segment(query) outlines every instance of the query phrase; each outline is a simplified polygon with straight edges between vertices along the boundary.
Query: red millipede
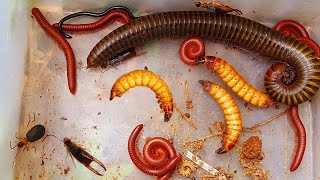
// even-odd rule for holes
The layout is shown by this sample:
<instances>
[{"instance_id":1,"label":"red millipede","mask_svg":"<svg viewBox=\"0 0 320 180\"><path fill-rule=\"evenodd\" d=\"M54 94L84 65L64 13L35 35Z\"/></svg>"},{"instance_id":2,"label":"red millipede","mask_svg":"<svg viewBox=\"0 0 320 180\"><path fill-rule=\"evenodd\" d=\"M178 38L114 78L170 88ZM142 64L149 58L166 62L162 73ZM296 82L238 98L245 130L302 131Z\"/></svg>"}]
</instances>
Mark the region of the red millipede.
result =
<instances>
[{"instance_id":1,"label":"red millipede","mask_svg":"<svg viewBox=\"0 0 320 180\"><path fill-rule=\"evenodd\" d=\"M293 20L284 20L280 21L275 25L274 30L278 31L282 33L285 31L287 33L293 34L297 37L301 37L301 36L305 37L310 38L308 33L304 26L297 22Z\"/></svg>"},{"instance_id":2,"label":"red millipede","mask_svg":"<svg viewBox=\"0 0 320 180\"><path fill-rule=\"evenodd\" d=\"M38 8L33 8L32 11L33 16L36 18L39 24L42 28L59 46L64 52L66 58L67 64L67 74L69 89L72 94L75 94L76 90L76 78L75 59L74 54L72 49L70 45L66 39L53 27L49 23Z\"/></svg>"},{"instance_id":3,"label":"red millipede","mask_svg":"<svg viewBox=\"0 0 320 180\"><path fill-rule=\"evenodd\" d=\"M130 22L129 21L136 18L128 8L124 6L114 6L107 8L105 11L101 12L85 12L87 11L81 12L77 12L69 15L61 19L57 25L56 26L58 30L64 37L68 38L72 38L72 37L63 31L63 23L68 20L75 17L81 16L102 17L104 17L94 23L87 24L71 25L64 26L67 28L73 29L77 31L82 29L83 30L87 31L88 30L94 30L98 28L101 28L104 24L105 23L116 20L121 21L124 23Z\"/></svg>"},{"instance_id":4,"label":"red millipede","mask_svg":"<svg viewBox=\"0 0 320 180\"><path fill-rule=\"evenodd\" d=\"M201 38L197 37L193 37L185 39L180 47L179 54L181 59L185 64L195 66L193 65L197 65L197 62L194 60L205 55L205 46L204 42Z\"/></svg>"},{"instance_id":5,"label":"red millipede","mask_svg":"<svg viewBox=\"0 0 320 180\"><path fill-rule=\"evenodd\" d=\"M140 132L143 128L143 124L140 124L133 130L129 138L128 143L128 149L129 155L132 161L136 166L139 169L146 174L154 176L158 176L158 179L167 179L171 177L175 168L182 158L181 154L177 155L175 150L171 143L167 140L163 138L159 137L152 138L148 140L144 146L143 150L144 158L141 155L137 147L136 140ZM142 161L139 159L145 159ZM145 165L146 162L149 165Z\"/></svg>"},{"instance_id":6,"label":"red millipede","mask_svg":"<svg viewBox=\"0 0 320 180\"><path fill-rule=\"evenodd\" d=\"M102 18L95 22L86 24L64 24L61 26L63 30L71 31L75 32L84 31L92 31L101 28L110 24L116 21L118 21L124 24L128 23L131 19L131 17L126 11L122 10L113 10L115 11L111 11L104 16ZM58 23L56 23L52 25L56 28L58 27Z\"/></svg>"},{"instance_id":7,"label":"red millipede","mask_svg":"<svg viewBox=\"0 0 320 180\"><path fill-rule=\"evenodd\" d=\"M293 130L295 131L295 147L292 163L291 161L290 170L291 172L295 171L300 165L303 158L306 146L306 131L302 122L299 116L298 111L298 106L296 105L292 105L294 106L289 106L289 108L287 110L290 122L291 122Z\"/></svg>"}]
</instances>

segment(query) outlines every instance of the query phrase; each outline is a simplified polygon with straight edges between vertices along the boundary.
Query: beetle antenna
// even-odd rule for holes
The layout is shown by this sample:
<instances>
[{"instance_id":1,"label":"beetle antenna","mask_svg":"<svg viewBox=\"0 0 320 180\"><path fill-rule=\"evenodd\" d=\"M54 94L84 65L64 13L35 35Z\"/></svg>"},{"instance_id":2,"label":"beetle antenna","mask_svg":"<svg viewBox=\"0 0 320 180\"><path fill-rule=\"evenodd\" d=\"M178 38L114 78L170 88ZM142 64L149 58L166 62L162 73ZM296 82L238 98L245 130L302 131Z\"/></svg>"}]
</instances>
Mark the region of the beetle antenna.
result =
<instances>
[{"instance_id":1,"label":"beetle antenna","mask_svg":"<svg viewBox=\"0 0 320 180\"><path fill-rule=\"evenodd\" d=\"M20 149L18 149L18 151L14 159L12 166L13 169L14 167L15 161L20 151Z\"/></svg>"},{"instance_id":2,"label":"beetle antenna","mask_svg":"<svg viewBox=\"0 0 320 180\"><path fill-rule=\"evenodd\" d=\"M47 133L46 137L42 140L43 143L46 139L46 138L50 136L55 138L60 141L63 142L63 141L54 135L52 134L53 135L48 135Z\"/></svg>"},{"instance_id":3,"label":"beetle antenna","mask_svg":"<svg viewBox=\"0 0 320 180\"><path fill-rule=\"evenodd\" d=\"M10 147L11 149L15 149L16 148L18 144L16 144L13 148L10 140Z\"/></svg>"}]
</instances>

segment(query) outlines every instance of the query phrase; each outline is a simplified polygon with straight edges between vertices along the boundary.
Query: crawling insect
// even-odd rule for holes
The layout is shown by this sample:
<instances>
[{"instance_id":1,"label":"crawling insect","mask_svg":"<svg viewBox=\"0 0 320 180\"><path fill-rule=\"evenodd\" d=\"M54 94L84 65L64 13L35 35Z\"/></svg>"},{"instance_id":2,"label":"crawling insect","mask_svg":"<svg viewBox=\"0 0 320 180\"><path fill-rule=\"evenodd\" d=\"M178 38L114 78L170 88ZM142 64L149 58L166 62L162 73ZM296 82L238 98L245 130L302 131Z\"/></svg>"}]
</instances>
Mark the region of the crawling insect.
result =
<instances>
[{"instance_id":1,"label":"crawling insect","mask_svg":"<svg viewBox=\"0 0 320 180\"><path fill-rule=\"evenodd\" d=\"M223 5L213 1L206 1L208 2L203 1L199 1L197 2L193 1L194 5L197 7L205 8L214 12L221 13L237 12L236 13L237 15L241 15L242 13L239 9L235 9L225 5Z\"/></svg>"},{"instance_id":2,"label":"crawling insect","mask_svg":"<svg viewBox=\"0 0 320 180\"><path fill-rule=\"evenodd\" d=\"M217 150L216 153L221 154L225 153L229 151L234 147L237 142L239 137L242 130L242 121L241 114L237 105L232 96L222 87L214 83L208 81L200 80L199 79L199 83L203 85L205 91L207 92L218 102L224 113L227 126L226 133L223 137L222 140L222 147Z\"/></svg>"},{"instance_id":3,"label":"crawling insect","mask_svg":"<svg viewBox=\"0 0 320 180\"><path fill-rule=\"evenodd\" d=\"M172 94L168 86L164 80L159 76L150 71L144 70L135 70L123 75L119 78L117 80L114 84L111 91L110 100L112 100L115 96L120 97L128 90L137 86L144 86L149 88L153 91L155 92L157 98L161 108L162 108L165 113L164 121L167 122L170 120L173 110L173 99Z\"/></svg>"},{"instance_id":4,"label":"crawling insect","mask_svg":"<svg viewBox=\"0 0 320 180\"><path fill-rule=\"evenodd\" d=\"M98 164L106 171L106 169L104 165L102 163L87 152L81 147L78 145L72 142L71 139L65 137L63 140L63 142L67 149L67 151L70 155L72 159L73 156L75 158L81 163L85 166L91 171L96 174L100 176L104 176L97 171L98 170L93 169L90 165L92 161L96 162Z\"/></svg>"},{"instance_id":5,"label":"crawling insect","mask_svg":"<svg viewBox=\"0 0 320 180\"><path fill-rule=\"evenodd\" d=\"M15 149L16 147L21 148L24 146L25 146L30 142L34 142L40 139L44 136L45 132L45 127L42 125L38 124L31 128L27 133L25 138L21 138L17 137L19 139L21 139L21 141L13 147L12 148L11 141L10 142L10 147L11 149ZM14 163L20 150L21 149L19 149L14 159L13 164L14 166Z\"/></svg>"}]
</instances>

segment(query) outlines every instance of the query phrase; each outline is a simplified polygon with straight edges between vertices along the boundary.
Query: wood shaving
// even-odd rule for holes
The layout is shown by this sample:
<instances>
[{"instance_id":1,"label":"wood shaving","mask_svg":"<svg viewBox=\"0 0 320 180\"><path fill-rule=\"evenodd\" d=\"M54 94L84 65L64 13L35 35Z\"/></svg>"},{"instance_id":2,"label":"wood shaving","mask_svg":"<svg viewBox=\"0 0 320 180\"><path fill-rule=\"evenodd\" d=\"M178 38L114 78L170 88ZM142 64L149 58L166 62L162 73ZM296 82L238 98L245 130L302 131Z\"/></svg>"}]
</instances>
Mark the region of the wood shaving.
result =
<instances>
[{"instance_id":1,"label":"wood shaving","mask_svg":"<svg viewBox=\"0 0 320 180\"><path fill-rule=\"evenodd\" d=\"M215 175L214 176L210 174L207 174L203 176L201 176L201 180L233 180L234 176L235 175L229 172L229 168L226 170L225 170L220 167L215 167L219 172Z\"/></svg>"}]
</instances>

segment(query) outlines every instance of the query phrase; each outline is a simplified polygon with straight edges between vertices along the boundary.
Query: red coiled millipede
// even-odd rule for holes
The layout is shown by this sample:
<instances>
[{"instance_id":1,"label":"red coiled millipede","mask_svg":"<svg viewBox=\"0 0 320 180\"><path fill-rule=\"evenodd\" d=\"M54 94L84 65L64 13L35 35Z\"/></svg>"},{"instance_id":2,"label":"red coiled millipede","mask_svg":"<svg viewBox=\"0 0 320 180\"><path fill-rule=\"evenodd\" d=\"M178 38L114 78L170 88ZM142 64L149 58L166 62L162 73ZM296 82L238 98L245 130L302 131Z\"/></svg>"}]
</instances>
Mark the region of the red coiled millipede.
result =
<instances>
[{"instance_id":1,"label":"red coiled millipede","mask_svg":"<svg viewBox=\"0 0 320 180\"><path fill-rule=\"evenodd\" d=\"M55 41L64 52L66 58L67 64L67 73L68 83L69 89L72 94L75 94L76 90L76 78L75 59L74 54L72 49L70 45L66 39L47 21L41 12L38 8L33 8L32 11L33 16L36 18L39 24L47 34L49 34L51 38Z\"/></svg>"},{"instance_id":2,"label":"red coiled millipede","mask_svg":"<svg viewBox=\"0 0 320 180\"><path fill-rule=\"evenodd\" d=\"M124 24L128 23L131 19L131 17L126 11L120 10L115 10L108 13L96 22L85 24L64 24L61 26L63 30L65 30L75 32L92 31L103 27L114 22L114 21L118 21ZM58 27L58 23L56 23L52 25L56 28Z\"/></svg>"},{"instance_id":3,"label":"red coiled millipede","mask_svg":"<svg viewBox=\"0 0 320 180\"><path fill-rule=\"evenodd\" d=\"M197 65L196 59L200 58L198 57L203 57L205 54L205 46L204 41L200 38L196 37L192 37L190 38L186 38L188 39L184 40L180 47L179 52L180 58L185 64L190 65L192 66Z\"/></svg>"},{"instance_id":4,"label":"red coiled millipede","mask_svg":"<svg viewBox=\"0 0 320 180\"><path fill-rule=\"evenodd\" d=\"M295 171L300 165L302 161L304 154L306 146L306 131L302 122L299 116L298 111L298 106L296 105L292 105L294 106L289 106L289 108L287 110L290 122L295 133L295 147L292 163L291 161L290 170L291 172Z\"/></svg>"},{"instance_id":5,"label":"red coiled millipede","mask_svg":"<svg viewBox=\"0 0 320 180\"><path fill-rule=\"evenodd\" d=\"M297 37L303 37L310 38L308 33L304 26L297 22L292 20L282 20L275 25L274 30L278 31L288 36L291 36L289 35L293 34Z\"/></svg>"},{"instance_id":6,"label":"red coiled millipede","mask_svg":"<svg viewBox=\"0 0 320 180\"><path fill-rule=\"evenodd\" d=\"M163 138L159 137L148 139L144 147L144 159L141 155L137 147L136 140L140 132L143 128L143 124L140 124L133 130L129 138L128 143L128 149L129 155L132 161L136 166L140 170L145 173L153 176L157 176L161 179L165 179L170 177L178 163L181 161L182 157L180 154L176 155L175 149L169 141ZM154 156L154 151L166 151L170 157L166 158ZM148 162L152 162L155 165L160 165L155 168L151 166ZM160 150L154 149L154 147L161 148ZM162 162L158 160L162 159L166 161ZM154 158L159 158L159 159L153 159ZM166 154L161 154L164 155Z\"/></svg>"}]
</instances>

